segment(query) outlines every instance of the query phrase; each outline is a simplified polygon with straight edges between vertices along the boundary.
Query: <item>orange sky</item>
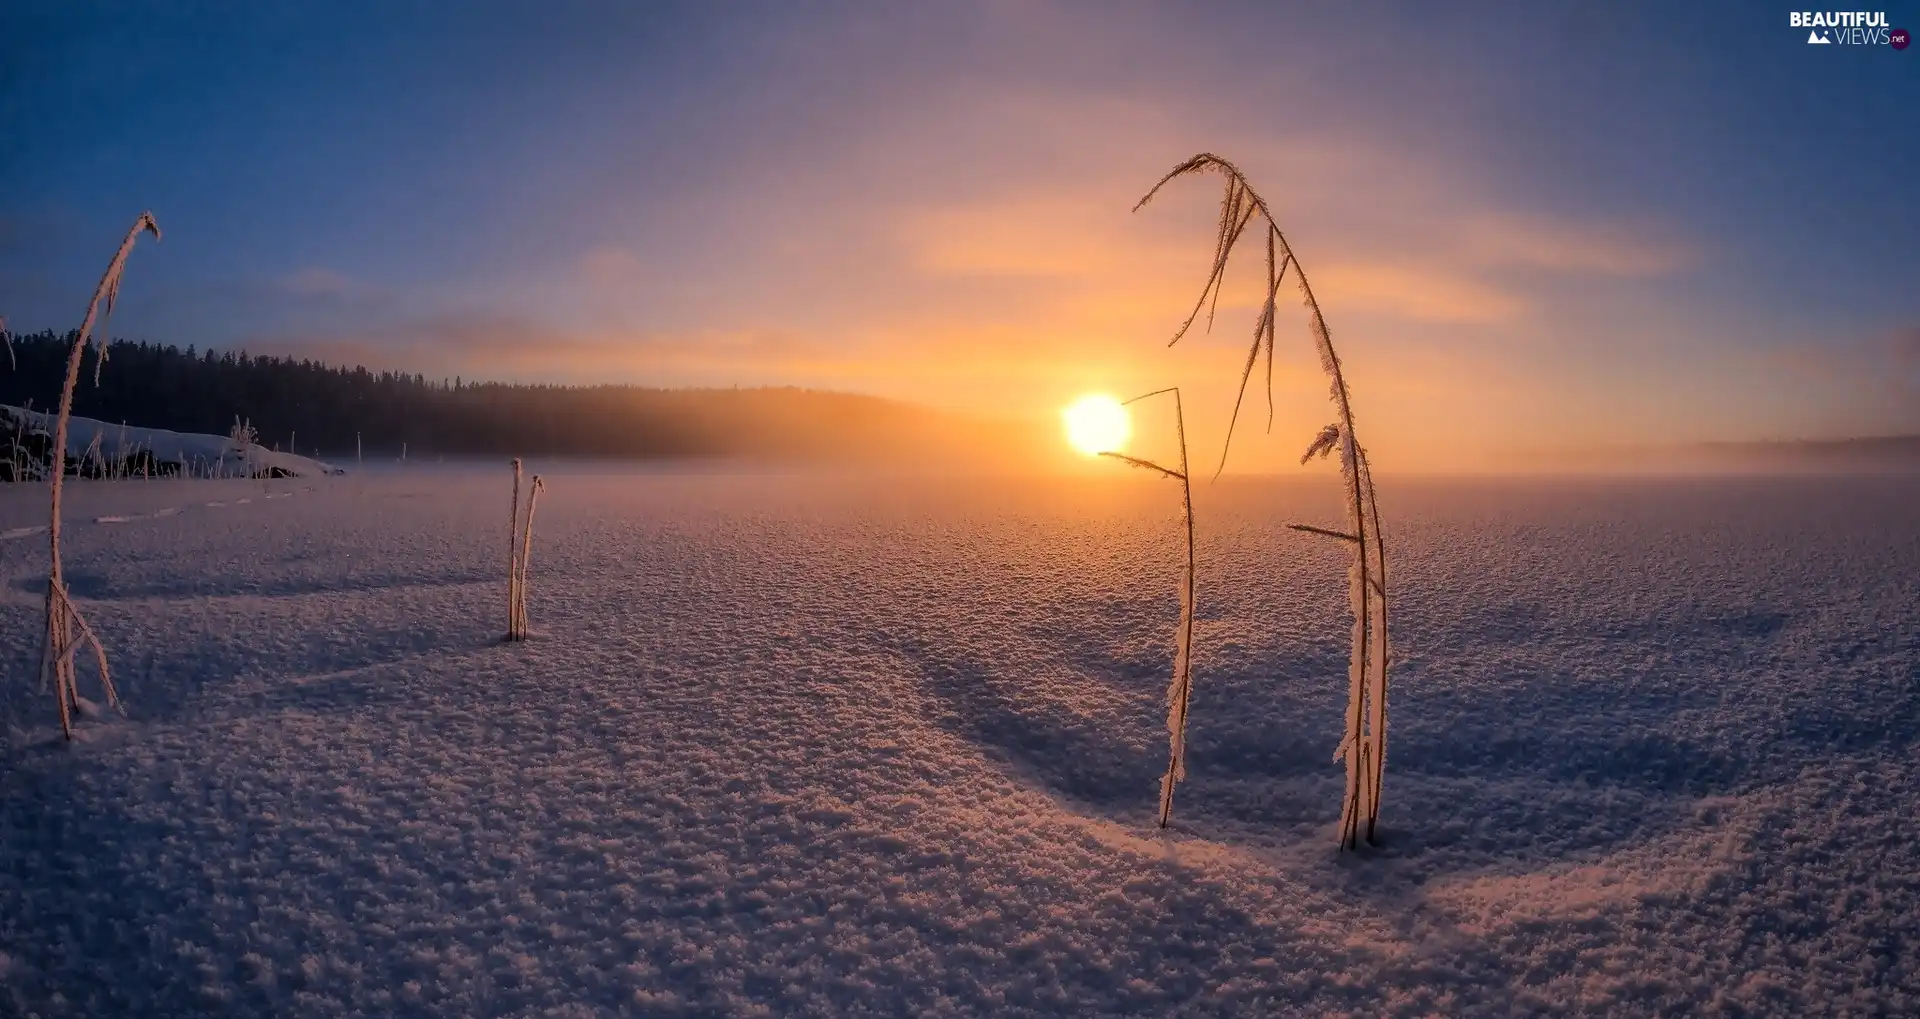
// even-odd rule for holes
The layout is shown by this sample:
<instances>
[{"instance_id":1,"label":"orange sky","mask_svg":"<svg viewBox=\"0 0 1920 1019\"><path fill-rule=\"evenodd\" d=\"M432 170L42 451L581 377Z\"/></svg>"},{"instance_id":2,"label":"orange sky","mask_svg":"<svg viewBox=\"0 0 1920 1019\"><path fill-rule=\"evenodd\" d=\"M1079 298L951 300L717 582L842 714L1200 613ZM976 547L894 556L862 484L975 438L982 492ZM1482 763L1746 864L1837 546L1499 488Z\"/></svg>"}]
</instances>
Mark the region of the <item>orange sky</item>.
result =
<instances>
[{"instance_id":1,"label":"orange sky","mask_svg":"<svg viewBox=\"0 0 1920 1019\"><path fill-rule=\"evenodd\" d=\"M1900 425L1912 382L1879 374L1879 335L1819 351L1808 338L1747 347L1735 342L1744 332L1779 333L1755 311L1689 298L1689 277L1726 259L1716 243L1652 214L1604 215L1511 201L1465 166L1338 127L1262 128L1184 121L1179 104L976 88L949 92L935 117L892 117L834 151L771 167L718 167L728 199L719 210L688 208L636 241L608 240L509 283L523 312L404 325L367 342L419 351L448 374L688 384L794 384L861 391L1007 417L1045 415L1087 390L1127 395L1173 384L1187 390L1195 448L1218 449L1255 313L1261 251L1245 244L1212 334L1198 331L1170 351L1164 344L1197 295L1210 253L1220 185L1216 176L1179 182L1138 215L1130 207L1172 162L1204 146L1230 154L1269 198L1314 284L1348 368L1363 437L1383 469L1481 468L1514 451L1704 438L1878 433ZM1250 428L1230 465L1237 471L1285 468L1331 412L1298 300L1283 304L1272 438L1265 437L1265 392L1249 393ZM708 274L697 278L667 255L685 243ZM909 167L897 178L872 167Z\"/></svg>"}]
</instances>

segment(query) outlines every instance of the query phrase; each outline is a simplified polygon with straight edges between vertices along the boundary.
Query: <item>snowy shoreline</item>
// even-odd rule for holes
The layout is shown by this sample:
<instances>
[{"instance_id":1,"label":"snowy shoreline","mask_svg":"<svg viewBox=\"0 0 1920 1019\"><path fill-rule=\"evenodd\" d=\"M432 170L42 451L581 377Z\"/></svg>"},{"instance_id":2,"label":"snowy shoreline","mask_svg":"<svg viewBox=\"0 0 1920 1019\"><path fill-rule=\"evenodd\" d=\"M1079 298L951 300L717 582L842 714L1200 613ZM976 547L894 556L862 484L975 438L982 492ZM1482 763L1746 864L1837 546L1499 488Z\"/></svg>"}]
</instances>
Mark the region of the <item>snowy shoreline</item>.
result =
<instances>
[{"instance_id":1,"label":"snowy shoreline","mask_svg":"<svg viewBox=\"0 0 1920 1019\"><path fill-rule=\"evenodd\" d=\"M229 437L126 426L78 416L69 416L66 455L73 460L101 464L96 473L108 474L105 464L123 465L134 459L146 460L154 469L152 473L207 478L245 477L276 470L288 476L311 477L338 472L322 461L270 449ZM50 444L56 416L11 405L0 405L0 436L11 450L29 437ZM47 463L27 464L45 474ZM43 448L38 459L50 462Z\"/></svg>"}]
</instances>

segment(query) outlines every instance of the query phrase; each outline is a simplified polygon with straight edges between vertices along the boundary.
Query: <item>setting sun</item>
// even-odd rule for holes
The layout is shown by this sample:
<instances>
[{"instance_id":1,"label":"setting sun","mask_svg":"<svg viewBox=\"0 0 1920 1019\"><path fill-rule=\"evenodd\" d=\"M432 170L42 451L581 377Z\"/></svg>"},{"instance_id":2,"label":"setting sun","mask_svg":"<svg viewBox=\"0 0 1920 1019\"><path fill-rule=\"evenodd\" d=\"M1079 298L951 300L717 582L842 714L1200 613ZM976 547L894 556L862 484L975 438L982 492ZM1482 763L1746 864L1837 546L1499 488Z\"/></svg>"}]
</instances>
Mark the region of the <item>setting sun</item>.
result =
<instances>
[{"instance_id":1,"label":"setting sun","mask_svg":"<svg viewBox=\"0 0 1920 1019\"><path fill-rule=\"evenodd\" d=\"M1124 446L1131 433L1130 415L1124 406L1114 397L1103 394L1090 394L1080 398L1062 411L1068 441L1075 449L1088 456L1118 450Z\"/></svg>"}]
</instances>

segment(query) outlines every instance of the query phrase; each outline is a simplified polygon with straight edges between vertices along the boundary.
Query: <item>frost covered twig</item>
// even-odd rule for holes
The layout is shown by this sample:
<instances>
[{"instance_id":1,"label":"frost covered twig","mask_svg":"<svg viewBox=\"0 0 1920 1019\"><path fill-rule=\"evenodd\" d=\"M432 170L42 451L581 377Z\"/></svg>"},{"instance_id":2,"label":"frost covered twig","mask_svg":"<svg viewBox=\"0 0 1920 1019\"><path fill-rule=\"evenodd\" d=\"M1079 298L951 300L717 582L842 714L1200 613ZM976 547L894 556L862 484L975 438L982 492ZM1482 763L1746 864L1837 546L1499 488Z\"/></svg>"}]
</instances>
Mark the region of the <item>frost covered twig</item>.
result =
<instances>
[{"instance_id":1,"label":"frost covered twig","mask_svg":"<svg viewBox=\"0 0 1920 1019\"><path fill-rule=\"evenodd\" d=\"M530 561L533 526L538 494L544 487L542 476L534 475L529 486L524 531L520 525L519 500L522 478L522 463L518 457L511 461L514 472L514 488L510 523L509 602L509 623L507 639L511 641L525 640L529 635L530 626L527 612L526 585Z\"/></svg>"},{"instance_id":2,"label":"frost covered twig","mask_svg":"<svg viewBox=\"0 0 1920 1019\"><path fill-rule=\"evenodd\" d=\"M531 554L533 527L537 505L537 498L544 487L543 477L534 474L529 490L526 522L522 535L519 569L520 580L518 609L518 638L524 640L530 635L530 623L527 608L528 600L527 596Z\"/></svg>"},{"instance_id":3,"label":"frost covered twig","mask_svg":"<svg viewBox=\"0 0 1920 1019\"><path fill-rule=\"evenodd\" d=\"M1176 633L1176 645L1172 676L1167 695L1168 710L1169 762L1161 783L1158 823L1163 829L1169 825L1175 784L1185 778L1185 739L1191 690L1191 646L1195 602L1194 595L1195 549L1193 510L1183 410L1178 389L1168 388L1145 394L1123 402L1129 404L1163 393L1172 393L1175 402L1176 428L1181 454L1180 470L1176 471L1150 461L1111 451L1101 454L1143 469L1151 470L1181 482L1183 493L1183 513L1186 530L1186 561L1181 590L1181 611Z\"/></svg>"},{"instance_id":4,"label":"frost covered twig","mask_svg":"<svg viewBox=\"0 0 1920 1019\"><path fill-rule=\"evenodd\" d=\"M1296 530L1357 543L1361 540L1357 536L1343 532L1302 524L1289 524L1288 528Z\"/></svg>"},{"instance_id":5,"label":"frost covered twig","mask_svg":"<svg viewBox=\"0 0 1920 1019\"><path fill-rule=\"evenodd\" d=\"M519 563L519 538L518 534L519 518L519 499L522 480L522 461L516 457L511 462L514 477L513 492L510 511L508 607L509 611L508 640L515 639L520 586Z\"/></svg>"},{"instance_id":6,"label":"frost covered twig","mask_svg":"<svg viewBox=\"0 0 1920 1019\"><path fill-rule=\"evenodd\" d=\"M1248 382L1262 350L1266 356L1270 428L1277 291L1290 266L1308 313L1309 331L1327 378L1338 421L1317 434L1303 461L1338 449L1351 533L1301 528L1350 540L1355 549L1349 570L1349 597L1353 618L1346 730L1340 743L1347 766L1347 789L1342 812L1340 843L1343 848L1357 848L1364 817L1366 839L1374 841L1381 795L1385 744L1388 648L1385 558L1373 481L1365 449L1357 443L1349 390L1323 315L1303 269L1267 206L1236 166L1215 154L1201 153L1172 168L1135 206L1135 212L1147 205L1167 183L1184 175L1218 171L1226 180L1213 260L1198 303L1168 343L1177 343L1190 329L1210 297L1217 302L1233 247L1255 216L1263 222L1267 255L1266 293L1242 375L1221 458L1222 470Z\"/></svg>"},{"instance_id":7,"label":"frost covered twig","mask_svg":"<svg viewBox=\"0 0 1920 1019\"><path fill-rule=\"evenodd\" d=\"M71 713L79 706L74 658L79 645L75 632L93 647L101 674L101 681L109 706L120 708L120 701L108 675L105 649L74 607L64 582L60 550L62 498L68 425L83 355L98 318L103 327L117 299L126 260L143 230L160 239L160 230L150 213L143 212L127 233L95 291L69 358L52 443L49 581L46 600L46 620L41 669L43 683L51 677L59 706L63 735L70 740L73 734ZM105 341L101 340L99 358L105 359ZM100 366L96 361L96 385Z\"/></svg>"},{"instance_id":8,"label":"frost covered twig","mask_svg":"<svg viewBox=\"0 0 1920 1019\"><path fill-rule=\"evenodd\" d=\"M258 431L251 424L249 419L244 420L236 415L229 437L234 446L233 453L250 479L257 473L254 461L254 452L259 439ZM226 459L223 454L222 468Z\"/></svg>"}]
</instances>

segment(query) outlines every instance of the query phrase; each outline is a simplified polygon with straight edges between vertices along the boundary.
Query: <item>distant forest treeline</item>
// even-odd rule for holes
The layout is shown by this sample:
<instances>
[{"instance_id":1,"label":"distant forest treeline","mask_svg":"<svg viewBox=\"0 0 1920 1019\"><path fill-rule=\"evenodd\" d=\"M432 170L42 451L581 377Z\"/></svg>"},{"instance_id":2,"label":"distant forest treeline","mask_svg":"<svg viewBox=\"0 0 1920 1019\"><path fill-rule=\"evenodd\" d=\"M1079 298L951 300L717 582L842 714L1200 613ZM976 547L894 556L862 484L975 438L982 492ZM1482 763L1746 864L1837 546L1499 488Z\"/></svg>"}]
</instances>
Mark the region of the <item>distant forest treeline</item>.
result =
<instances>
[{"instance_id":1,"label":"distant forest treeline","mask_svg":"<svg viewBox=\"0 0 1920 1019\"><path fill-rule=\"evenodd\" d=\"M358 438L366 456L425 455L514 455L631 458L744 458L778 460L852 460L999 459L1023 442L1017 427L972 422L911 405L872 397L789 388L673 390L614 385L582 387L465 382L280 357L114 341L96 388L91 348L75 393L74 414L133 426L226 435L237 418L250 420L263 445L311 456L352 458ZM13 363L0 365L0 402L50 411L57 402L75 333L13 335Z\"/></svg>"}]
</instances>

